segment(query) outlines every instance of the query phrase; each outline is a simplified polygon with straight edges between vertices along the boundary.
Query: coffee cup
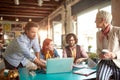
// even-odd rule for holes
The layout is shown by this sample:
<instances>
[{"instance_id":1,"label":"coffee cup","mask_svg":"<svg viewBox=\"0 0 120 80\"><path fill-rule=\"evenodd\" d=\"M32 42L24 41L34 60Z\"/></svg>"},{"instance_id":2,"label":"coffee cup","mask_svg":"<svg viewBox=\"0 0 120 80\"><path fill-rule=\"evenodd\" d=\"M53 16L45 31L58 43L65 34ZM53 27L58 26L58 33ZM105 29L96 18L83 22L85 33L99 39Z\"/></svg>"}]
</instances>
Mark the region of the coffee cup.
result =
<instances>
[{"instance_id":1,"label":"coffee cup","mask_svg":"<svg viewBox=\"0 0 120 80\"><path fill-rule=\"evenodd\" d=\"M103 49L102 52L104 54L109 52L109 50L107 49Z\"/></svg>"}]
</instances>

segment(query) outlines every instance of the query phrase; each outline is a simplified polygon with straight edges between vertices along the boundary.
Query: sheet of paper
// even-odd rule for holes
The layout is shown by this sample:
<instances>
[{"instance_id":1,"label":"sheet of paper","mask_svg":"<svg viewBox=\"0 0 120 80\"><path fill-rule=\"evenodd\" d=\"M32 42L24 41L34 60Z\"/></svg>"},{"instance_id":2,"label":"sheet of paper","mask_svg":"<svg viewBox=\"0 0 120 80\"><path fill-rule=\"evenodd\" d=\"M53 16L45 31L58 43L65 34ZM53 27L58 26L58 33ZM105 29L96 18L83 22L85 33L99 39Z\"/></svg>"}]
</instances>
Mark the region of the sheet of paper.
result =
<instances>
[{"instance_id":1,"label":"sheet of paper","mask_svg":"<svg viewBox=\"0 0 120 80\"><path fill-rule=\"evenodd\" d=\"M74 64L73 67L78 68L87 68L89 66L86 64Z\"/></svg>"}]
</instances>

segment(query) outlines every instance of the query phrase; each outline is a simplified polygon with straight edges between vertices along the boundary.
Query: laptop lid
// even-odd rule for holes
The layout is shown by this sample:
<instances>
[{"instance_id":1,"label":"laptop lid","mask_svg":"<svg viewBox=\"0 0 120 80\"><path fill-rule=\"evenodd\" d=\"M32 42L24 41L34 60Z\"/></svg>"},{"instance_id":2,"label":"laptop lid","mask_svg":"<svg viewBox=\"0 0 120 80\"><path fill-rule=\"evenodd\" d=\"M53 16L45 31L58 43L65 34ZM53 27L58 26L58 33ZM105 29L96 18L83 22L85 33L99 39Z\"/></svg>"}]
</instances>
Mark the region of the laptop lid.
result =
<instances>
[{"instance_id":1,"label":"laptop lid","mask_svg":"<svg viewBox=\"0 0 120 80\"><path fill-rule=\"evenodd\" d=\"M74 58L53 58L51 59L47 59L47 66L46 71L47 75L49 73L55 73L68 72L72 71L73 59Z\"/></svg>"},{"instance_id":2,"label":"laptop lid","mask_svg":"<svg viewBox=\"0 0 120 80\"><path fill-rule=\"evenodd\" d=\"M88 61L88 67L91 68L98 66L97 65L97 63L93 61L93 60L89 58Z\"/></svg>"}]
</instances>

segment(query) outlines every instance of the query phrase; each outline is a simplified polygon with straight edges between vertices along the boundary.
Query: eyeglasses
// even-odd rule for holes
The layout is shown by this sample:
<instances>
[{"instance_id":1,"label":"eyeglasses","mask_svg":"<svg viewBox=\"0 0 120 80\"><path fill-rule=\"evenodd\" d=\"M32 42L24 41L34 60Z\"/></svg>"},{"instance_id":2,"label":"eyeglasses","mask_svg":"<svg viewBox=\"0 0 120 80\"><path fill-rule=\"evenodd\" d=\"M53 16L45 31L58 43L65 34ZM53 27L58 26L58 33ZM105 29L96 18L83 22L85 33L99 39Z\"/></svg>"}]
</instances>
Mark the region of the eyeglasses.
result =
<instances>
[{"instance_id":1,"label":"eyeglasses","mask_svg":"<svg viewBox=\"0 0 120 80\"><path fill-rule=\"evenodd\" d=\"M74 39L70 39L67 41L76 41Z\"/></svg>"}]
</instances>

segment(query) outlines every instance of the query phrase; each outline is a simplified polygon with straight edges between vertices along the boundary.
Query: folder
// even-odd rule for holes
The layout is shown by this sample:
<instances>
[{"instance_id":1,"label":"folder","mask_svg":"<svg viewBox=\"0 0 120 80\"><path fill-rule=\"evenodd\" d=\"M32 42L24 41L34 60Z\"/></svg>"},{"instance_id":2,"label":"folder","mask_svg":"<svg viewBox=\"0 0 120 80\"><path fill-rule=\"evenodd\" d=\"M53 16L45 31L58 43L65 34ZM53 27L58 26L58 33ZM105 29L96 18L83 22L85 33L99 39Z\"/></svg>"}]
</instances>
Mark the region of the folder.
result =
<instances>
[{"instance_id":1,"label":"folder","mask_svg":"<svg viewBox=\"0 0 120 80\"><path fill-rule=\"evenodd\" d=\"M73 72L73 73L82 75L87 76L92 75L90 74L96 73L96 70L95 69L87 68L82 68L84 69L80 69Z\"/></svg>"}]
</instances>

